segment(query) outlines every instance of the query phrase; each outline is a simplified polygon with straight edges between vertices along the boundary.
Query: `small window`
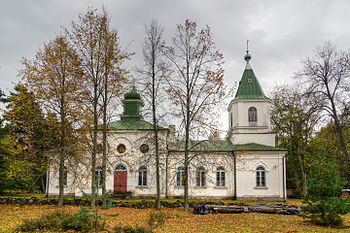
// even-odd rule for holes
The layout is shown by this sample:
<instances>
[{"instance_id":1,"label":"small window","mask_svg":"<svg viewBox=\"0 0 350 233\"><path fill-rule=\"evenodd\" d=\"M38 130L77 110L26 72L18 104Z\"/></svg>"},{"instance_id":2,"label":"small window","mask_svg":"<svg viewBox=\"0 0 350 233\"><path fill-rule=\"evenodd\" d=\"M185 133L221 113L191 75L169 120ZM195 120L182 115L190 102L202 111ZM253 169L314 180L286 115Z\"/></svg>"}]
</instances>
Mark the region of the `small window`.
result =
<instances>
[{"instance_id":1,"label":"small window","mask_svg":"<svg viewBox=\"0 0 350 233\"><path fill-rule=\"evenodd\" d=\"M202 187L206 186L206 182L205 171L204 167L200 166L202 167L197 168L196 177L196 184L198 187Z\"/></svg>"},{"instance_id":2,"label":"small window","mask_svg":"<svg viewBox=\"0 0 350 233\"><path fill-rule=\"evenodd\" d=\"M126 150L126 148L124 144L119 144L117 147L117 151L120 153L124 153Z\"/></svg>"},{"instance_id":3,"label":"small window","mask_svg":"<svg viewBox=\"0 0 350 233\"><path fill-rule=\"evenodd\" d=\"M185 186L184 185L184 174L185 172L184 167L178 167L176 173L176 186L181 187Z\"/></svg>"},{"instance_id":4,"label":"small window","mask_svg":"<svg viewBox=\"0 0 350 233\"><path fill-rule=\"evenodd\" d=\"M248 110L248 116L249 126L257 126L257 109L254 107L250 107Z\"/></svg>"},{"instance_id":5,"label":"small window","mask_svg":"<svg viewBox=\"0 0 350 233\"><path fill-rule=\"evenodd\" d=\"M219 167L217 168L216 177L216 186L221 187L225 187L225 169L223 167Z\"/></svg>"},{"instance_id":6,"label":"small window","mask_svg":"<svg viewBox=\"0 0 350 233\"><path fill-rule=\"evenodd\" d=\"M102 186L103 182L103 177L102 168L98 167L100 168L97 168L95 172L96 180L97 184L99 187Z\"/></svg>"},{"instance_id":7,"label":"small window","mask_svg":"<svg viewBox=\"0 0 350 233\"><path fill-rule=\"evenodd\" d=\"M115 171L127 171L126 167L122 164L117 164L115 167Z\"/></svg>"},{"instance_id":8,"label":"small window","mask_svg":"<svg viewBox=\"0 0 350 233\"><path fill-rule=\"evenodd\" d=\"M138 170L138 186L147 186L147 168L144 166L140 166Z\"/></svg>"},{"instance_id":9,"label":"small window","mask_svg":"<svg viewBox=\"0 0 350 233\"><path fill-rule=\"evenodd\" d=\"M149 146L146 144L142 144L140 147L140 151L145 154L146 153L149 151Z\"/></svg>"},{"instance_id":10,"label":"small window","mask_svg":"<svg viewBox=\"0 0 350 233\"><path fill-rule=\"evenodd\" d=\"M252 78L250 76L248 79L248 83L251 83L252 82Z\"/></svg>"},{"instance_id":11,"label":"small window","mask_svg":"<svg viewBox=\"0 0 350 233\"><path fill-rule=\"evenodd\" d=\"M66 186L67 186L68 180L68 171L66 167L64 168L63 177L63 185Z\"/></svg>"},{"instance_id":12,"label":"small window","mask_svg":"<svg viewBox=\"0 0 350 233\"><path fill-rule=\"evenodd\" d=\"M256 187L266 187L266 171L264 167L262 166L258 166L256 170Z\"/></svg>"}]
</instances>

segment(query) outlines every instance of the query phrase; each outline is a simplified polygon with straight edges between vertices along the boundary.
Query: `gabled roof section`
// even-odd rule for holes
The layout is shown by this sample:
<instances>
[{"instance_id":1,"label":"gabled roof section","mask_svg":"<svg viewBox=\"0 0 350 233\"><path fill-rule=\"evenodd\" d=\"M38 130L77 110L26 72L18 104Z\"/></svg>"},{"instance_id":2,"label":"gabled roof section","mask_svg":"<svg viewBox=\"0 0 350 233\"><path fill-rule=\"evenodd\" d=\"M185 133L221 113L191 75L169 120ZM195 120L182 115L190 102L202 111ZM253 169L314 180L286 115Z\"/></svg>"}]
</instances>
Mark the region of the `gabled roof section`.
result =
<instances>
[{"instance_id":1,"label":"gabled roof section","mask_svg":"<svg viewBox=\"0 0 350 233\"><path fill-rule=\"evenodd\" d=\"M240 83L239 81L239 86L236 93L235 98L236 99L269 99L265 95L258 80L255 75L253 70L250 65L249 62L251 58L251 55L247 53L244 58L247 62L247 64L242 76Z\"/></svg>"}]
</instances>

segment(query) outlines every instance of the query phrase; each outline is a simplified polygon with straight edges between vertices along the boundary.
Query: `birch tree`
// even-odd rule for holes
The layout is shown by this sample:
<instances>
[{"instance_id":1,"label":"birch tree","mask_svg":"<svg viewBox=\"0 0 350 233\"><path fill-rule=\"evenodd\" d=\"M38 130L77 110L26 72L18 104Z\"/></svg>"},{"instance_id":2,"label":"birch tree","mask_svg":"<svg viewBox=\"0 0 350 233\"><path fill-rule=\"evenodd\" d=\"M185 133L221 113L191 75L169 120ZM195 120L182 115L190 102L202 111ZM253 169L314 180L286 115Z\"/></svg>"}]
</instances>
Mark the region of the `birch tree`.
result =
<instances>
[{"instance_id":1,"label":"birch tree","mask_svg":"<svg viewBox=\"0 0 350 233\"><path fill-rule=\"evenodd\" d=\"M162 99L164 102L164 92L166 83L164 78L167 73L167 64L165 61L162 51L163 39L162 40L163 28L156 20L152 20L148 26L145 26L145 37L143 45L143 51L144 63L143 67L138 69L138 72L143 76L142 82L144 86L145 99L146 99L151 108L151 113L153 128L153 143L155 147L156 175L156 188L157 192L156 197L156 208L160 210L160 163L159 140L159 123L161 116L161 107Z\"/></svg>"},{"instance_id":2,"label":"birch tree","mask_svg":"<svg viewBox=\"0 0 350 233\"><path fill-rule=\"evenodd\" d=\"M165 55L171 64L174 71L172 76L168 80L169 87L168 92L173 102L178 108L181 121L180 131L184 142L184 158L183 162L184 172L184 206L185 210L189 209L188 195L189 193L189 165L192 159L189 155L190 140L196 138L206 136L210 134L209 132L216 129L216 108L225 96L225 86L223 80L224 71L222 67L223 63L223 54L217 50L209 26L198 29L196 23L186 19L184 25L178 25L171 46L165 46Z\"/></svg>"},{"instance_id":3,"label":"birch tree","mask_svg":"<svg viewBox=\"0 0 350 233\"><path fill-rule=\"evenodd\" d=\"M125 70L121 69L121 63L131 55L121 51L119 45L119 39L116 30L110 28L109 19L106 12L100 13L93 9L89 9L86 14L80 15L78 21L71 23L71 29L65 31L76 50L81 61L81 65L83 72L82 80L81 81L84 89L81 100L81 106L86 110L84 116L84 126L87 130L87 135L90 137L86 139L91 156L90 162L91 180L91 194L95 196L97 185L97 181L95 172L97 167L96 160L99 126L102 115L103 121L103 158L103 174L106 174L106 151L107 146L106 141L107 111L107 107L111 97L121 89L120 86L124 80L123 76ZM91 203L91 208L95 209L95 200L93 199ZM103 191L105 194L105 187Z\"/></svg>"}]
</instances>

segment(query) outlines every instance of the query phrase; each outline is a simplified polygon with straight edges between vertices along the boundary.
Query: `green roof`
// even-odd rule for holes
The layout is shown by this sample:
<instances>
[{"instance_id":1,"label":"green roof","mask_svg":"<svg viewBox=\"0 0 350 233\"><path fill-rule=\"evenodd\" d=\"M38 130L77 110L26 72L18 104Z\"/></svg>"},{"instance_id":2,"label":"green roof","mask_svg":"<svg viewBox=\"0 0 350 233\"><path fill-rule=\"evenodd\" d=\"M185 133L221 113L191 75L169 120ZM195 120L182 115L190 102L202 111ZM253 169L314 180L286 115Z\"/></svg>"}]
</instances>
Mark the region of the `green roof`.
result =
<instances>
[{"instance_id":1,"label":"green roof","mask_svg":"<svg viewBox=\"0 0 350 233\"><path fill-rule=\"evenodd\" d=\"M235 96L235 99L269 99L265 95L262 89L260 84L255 75L254 72L249 63L250 58L249 56L247 60L247 65L244 71Z\"/></svg>"},{"instance_id":2,"label":"green roof","mask_svg":"<svg viewBox=\"0 0 350 233\"><path fill-rule=\"evenodd\" d=\"M189 150L192 151L233 151L233 144L228 140L192 140L190 141L189 142ZM177 141L175 145L175 151L184 151L185 145L185 141Z\"/></svg>"},{"instance_id":3,"label":"green roof","mask_svg":"<svg viewBox=\"0 0 350 233\"><path fill-rule=\"evenodd\" d=\"M254 143L249 143L247 144L238 144L234 145L234 150L237 151L287 151L286 149L282 148L281 148L270 146Z\"/></svg>"},{"instance_id":4,"label":"green roof","mask_svg":"<svg viewBox=\"0 0 350 233\"><path fill-rule=\"evenodd\" d=\"M108 129L123 130L151 130L153 129L153 125L150 123L142 119L128 118L117 121L111 122L108 125ZM164 129L166 128L160 127L158 128L160 129Z\"/></svg>"},{"instance_id":5,"label":"green roof","mask_svg":"<svg viewBox=\"0 0 350 233\"><path fill-rule=\"evenodd\" d=\"M190 141L189 142L189 151L214 152L222 152L245 151L286 151L286 149L254 143L244 144L238 145L240 144L232 144L232 142L228 140L192 140ZM184 151L185 143L185 141L177 141L175 145L175 149L172 151Z\"/></svg>"},{"instance_id":6,"label":"green roof","mask_svg":"<svg viewBox=\"0 0 350 233\"><path fill-rule=\"evenodd\" d=\"M141 97L139 93L136 93L138 92L134 89L133 89L129 92L128 92L124 95L124 99L134 99L141 100Z\"/></svg>"}]
</instances>

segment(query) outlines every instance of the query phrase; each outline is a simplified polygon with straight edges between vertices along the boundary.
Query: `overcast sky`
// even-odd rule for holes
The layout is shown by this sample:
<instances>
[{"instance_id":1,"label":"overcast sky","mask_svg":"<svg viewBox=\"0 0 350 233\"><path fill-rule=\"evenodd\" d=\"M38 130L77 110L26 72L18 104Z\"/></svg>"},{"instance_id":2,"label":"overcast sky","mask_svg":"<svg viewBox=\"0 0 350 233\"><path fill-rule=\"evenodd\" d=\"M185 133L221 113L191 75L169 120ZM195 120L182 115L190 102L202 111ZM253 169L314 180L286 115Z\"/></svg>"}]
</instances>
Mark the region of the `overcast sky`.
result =
<instances>
[{"instance_id":1,"label":"overcast sky","mask_svg":"<svg viewBox=\"0 0 350 233\"><path fill-rule=\"evenodd\" d=\"M118 29L122 45L137 53L129 63L130 68L142 62L141 53L141 47L144 36L144 25L150 22L152 18L156 18L165 28L165 38L171 38L175 31L176 24L183 24L186 18L196 21L199 26L209 25L212 30L217 47L224 53L225 65L225 82L231 86L240 79L246 63L243 58L246 48L246 39L250 41L249 49L252 56L251 64L266 94L270 92L276 84L290 82L295 71L301 70L301 61L308 55L312 55L315 48L321 45L326 41L330 41L340 49L348 50L350 41L350 1L344 0L237 0L174 0L170 1L164 0L0 0L0 71L1 89L7 92L11 91L13 87L20 79L16 74L21 67L21 57L33 58L36 52L44 43L52 39L62 31L60 27L69 27L70 21L76 20L79 14L85 13L89 6L100 9L103 4L111 17L112 26Z\"/></svg>"}]
</instances>

